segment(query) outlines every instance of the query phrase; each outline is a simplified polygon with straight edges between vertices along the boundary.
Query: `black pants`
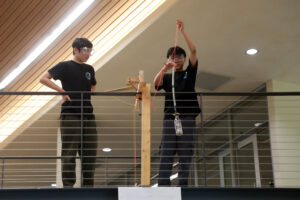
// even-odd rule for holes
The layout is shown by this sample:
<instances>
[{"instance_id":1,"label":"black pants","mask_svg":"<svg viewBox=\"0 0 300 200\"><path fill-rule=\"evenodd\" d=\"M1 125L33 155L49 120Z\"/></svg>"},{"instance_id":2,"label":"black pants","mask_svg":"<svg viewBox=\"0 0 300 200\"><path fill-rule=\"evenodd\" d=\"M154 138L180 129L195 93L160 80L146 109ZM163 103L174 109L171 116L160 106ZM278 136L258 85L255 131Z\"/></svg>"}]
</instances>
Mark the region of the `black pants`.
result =
<instances>
[{"instance_id":1,"label":"black pants","mask_svg":"<svg viewBox=\"0 0 300 200\"><path fill-rule=\"evenodd\" d=\"M188 181L190 166L193 154L194 143L195 121L195 117L187 116L181 116L180 118L182 122L183 132L183 136L176 136L174 125L174 119L164 119L163 123L163 127L162 138L160 149L160 164L158 186L166 186L170 185L170 178L172 171L173 159L175 154L177 153L179 158L179 170L178 172L179 186L188 186Z\"/></svg>"},{"instance_id":2,"label":"black pants","mask_svg":"<svg viewBox=\"0 0 300 200\"><path fill-rule=\"evenodd\" d=\"M64 186L73 186L76 181L76 174L75 170L76 164L75 158L77 153L81 154L81 123L80 116L62 116L61 121L61 128L62 150L62 178ZM95 120L84 117L83 124L83 158L82 163L83 179L82 186L91 187L94 185L94 175L96 158L97 148L97 133Z\"/></svg>"}]
</instances>

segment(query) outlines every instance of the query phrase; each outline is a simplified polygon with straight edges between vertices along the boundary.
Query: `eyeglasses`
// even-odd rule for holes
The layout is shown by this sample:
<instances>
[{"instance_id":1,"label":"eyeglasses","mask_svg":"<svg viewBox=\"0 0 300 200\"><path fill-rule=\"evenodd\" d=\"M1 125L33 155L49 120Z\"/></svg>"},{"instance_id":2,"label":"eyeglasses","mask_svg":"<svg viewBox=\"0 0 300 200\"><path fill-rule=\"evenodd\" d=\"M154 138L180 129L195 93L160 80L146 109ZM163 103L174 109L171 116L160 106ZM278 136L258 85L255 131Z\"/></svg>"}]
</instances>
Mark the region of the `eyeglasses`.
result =
<instances>
[{"instance_id":1,"label":"eyeglasses","mask_svg":"<svg viewBox=\"0 0 300 200\"><path fill-rule=\"evenodd\" d=\"M176 57L170 57L168 58L168 62L178 62L176 63L180 62L183 62L184 60L184 56L179 56L181 57L174 56Z\"/></svg>"},{"instance_id":2,"label":"eyeglasses","mask_svg":"<svg viewBox=\"0 0 300 200\"><path fill-rule=\"evenodd\" d=\"M94 49L86 47L84 47L79 50L83 50L82 51L84 54L92 56L94 52Z\"/></svg>"}]
</instances>

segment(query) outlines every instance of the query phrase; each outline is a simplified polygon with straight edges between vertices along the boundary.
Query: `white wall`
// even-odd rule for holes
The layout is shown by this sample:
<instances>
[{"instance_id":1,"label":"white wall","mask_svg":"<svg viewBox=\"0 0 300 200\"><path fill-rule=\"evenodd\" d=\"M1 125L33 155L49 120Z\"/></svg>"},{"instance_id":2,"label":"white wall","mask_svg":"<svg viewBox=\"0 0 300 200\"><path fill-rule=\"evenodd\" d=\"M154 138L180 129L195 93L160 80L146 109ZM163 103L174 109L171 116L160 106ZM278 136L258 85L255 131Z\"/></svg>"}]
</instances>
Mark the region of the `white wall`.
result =
<instances>
[{"instance_id":1,"label":"white wall","mask_svg":"<svg viewBox=\"0 0 300 200\"><path fill-rule=\"evenodd\" d=\"M277 96L278 97L268 97L269 118L270 134L272 152L273 162L273 167L274 179L275 187L300 187L300 96L285 96L281 97ZM300 85L274 80L270 80L272 81L267 82L267 92L283 92L300 91Z\"/></svg>"}]
</instances>

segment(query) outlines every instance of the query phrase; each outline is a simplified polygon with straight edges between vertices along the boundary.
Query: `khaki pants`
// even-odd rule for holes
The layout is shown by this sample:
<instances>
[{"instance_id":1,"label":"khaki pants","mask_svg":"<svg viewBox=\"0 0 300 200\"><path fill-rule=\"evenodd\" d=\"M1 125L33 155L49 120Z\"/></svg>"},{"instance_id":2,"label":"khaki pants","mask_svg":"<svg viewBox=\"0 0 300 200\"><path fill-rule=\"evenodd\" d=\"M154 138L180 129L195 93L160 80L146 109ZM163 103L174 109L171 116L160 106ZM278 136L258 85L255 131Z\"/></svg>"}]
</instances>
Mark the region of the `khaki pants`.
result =
<instances>
[{"instance_id":1,"label":"khaki pants","mask_svg":"<svg viewBox=\"0 0 300 200\"><path fill-rule=\"evenodd\" d=\"M80 116L62 116L60 124L61 131L62 147L62 178L64 187L69 187L74 185L76 181L76 174L75 169L76 165L75 158L77 153L81 156L81 123ZM97 133L95 120L84 117L83 124L83 142L82 151L83 156L82 163L82 171L83 179L82 186L88 187L92 187L94 184L94 175L96 158L97 150Z\"/></svg>"}]
</instances>

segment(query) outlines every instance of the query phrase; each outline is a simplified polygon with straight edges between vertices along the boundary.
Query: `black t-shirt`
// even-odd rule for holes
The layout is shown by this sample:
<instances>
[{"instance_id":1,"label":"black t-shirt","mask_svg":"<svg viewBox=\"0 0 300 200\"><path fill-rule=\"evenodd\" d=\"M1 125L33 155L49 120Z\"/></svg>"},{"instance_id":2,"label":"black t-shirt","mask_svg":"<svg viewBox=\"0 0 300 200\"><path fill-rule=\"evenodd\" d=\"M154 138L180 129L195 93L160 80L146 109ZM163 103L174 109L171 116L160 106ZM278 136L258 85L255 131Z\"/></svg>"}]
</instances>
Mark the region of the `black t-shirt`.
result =
<instances>
[{"instance_id":1,"label":"black t-shirt","mask_svg":"<svg viewBox=\"0 0 300 200\"><path fill-rule=\"evenodd\" d=\"M198 64L198 60L193 67L190 61L188 67L183 71L175 72L174 82L175 88L176 107L178 112L182 115L194 116L195 118L200 112L200 110L197 98L197 95L193 92L195 92L195 84L197 72ZM172 92L172 73L164 74L163 81L163 85L158 88L158 90L163 89L167 92L165 99L165 109L164 107L165 118L173 118L174 110L174 106Z\"/></svg>"},{"instance_id":2,"label":"black t-shirt","mask_svg":"<svg viewBox=\"0 0 300 200\"><path fill-rule=\"evenodd\" d=\"M75 62L71 60L72 61L67 61L61 62L56 65L48 71L56 81L58 78L62 84L62 88L66 91L91 91L91 86L96 85L95 72L92 66L85 64L80 64ZM75 94L69 94L72 101L67 101L62 104L61 114L64 115L69 114L76 115L80 115L81 111L81 93ZM88 116L93 117L93 108L91 104L90 98L90 94L84 94L83 99L84 99L83 104L83 113Z\"/></svg>"}]
</instances>

